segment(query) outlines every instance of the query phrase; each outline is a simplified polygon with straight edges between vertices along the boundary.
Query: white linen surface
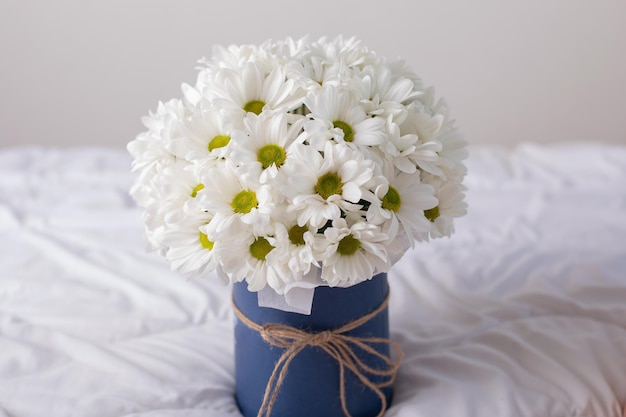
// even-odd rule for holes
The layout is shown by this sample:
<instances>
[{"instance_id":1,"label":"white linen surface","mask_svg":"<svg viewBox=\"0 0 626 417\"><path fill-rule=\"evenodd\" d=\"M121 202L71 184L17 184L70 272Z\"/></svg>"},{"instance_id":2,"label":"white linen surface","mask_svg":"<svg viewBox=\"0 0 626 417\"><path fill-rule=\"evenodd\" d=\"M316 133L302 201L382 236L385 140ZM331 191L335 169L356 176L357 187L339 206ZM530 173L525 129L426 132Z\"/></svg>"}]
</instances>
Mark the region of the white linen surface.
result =
<instances>
[{"instance_id":1,"label":"white linen surface","mask_svg":"<svg viewBox=\"0 0 626 417\"><path fill-rule=\"evenodd\" d=\"M400 343L406 355L395 386L395 399L387 417L619 417L626 397L626 148L586 143L551 146L525 145L509 150L486 147L472 149L467 180L469 214L457 222L454 237L419 245L391 269L391 322L393 338ZM131 184L130 157L122 150L84 148L76 149L9 148L0 151L0 416L23 417L239 417L234 401L232 313L229 292L214 276L190 279L170 271L167 262L155 253L147 252L139 211L126 193Z\"/></svg>"}]
</instances>

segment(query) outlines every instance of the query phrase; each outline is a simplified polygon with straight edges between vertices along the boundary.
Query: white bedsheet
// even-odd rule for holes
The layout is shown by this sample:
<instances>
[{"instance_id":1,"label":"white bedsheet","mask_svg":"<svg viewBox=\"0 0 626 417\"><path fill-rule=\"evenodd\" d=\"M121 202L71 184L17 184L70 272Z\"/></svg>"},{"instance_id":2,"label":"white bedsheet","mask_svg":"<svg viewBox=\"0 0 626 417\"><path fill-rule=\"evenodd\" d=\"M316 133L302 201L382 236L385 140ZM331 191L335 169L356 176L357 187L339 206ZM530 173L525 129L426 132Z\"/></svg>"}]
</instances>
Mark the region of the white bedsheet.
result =
<instances>
[{"instance_id":1,"label":"white bedsheet","mask_svg":"<svg viewBox=\"0 0 626 417\"><path fill-rule=\"evenodd\" d=\"M619 417L626 401L626 148L585 143L545 147L525 144L512 151L486 147L472 149L467 180L469 214L458 222L454 237L421 245L404 257L390 272L392 335L404 348L405 358L395 388L395 400L386 417ZM126 194L131 183L130 158L124 150L15 148L0 150L0 417L239 417L233 398L232 315L229 305L229 291L212 276L190 280L170 271L165 259L146 251L139 211Z\"/></svg>"}]
</instances>

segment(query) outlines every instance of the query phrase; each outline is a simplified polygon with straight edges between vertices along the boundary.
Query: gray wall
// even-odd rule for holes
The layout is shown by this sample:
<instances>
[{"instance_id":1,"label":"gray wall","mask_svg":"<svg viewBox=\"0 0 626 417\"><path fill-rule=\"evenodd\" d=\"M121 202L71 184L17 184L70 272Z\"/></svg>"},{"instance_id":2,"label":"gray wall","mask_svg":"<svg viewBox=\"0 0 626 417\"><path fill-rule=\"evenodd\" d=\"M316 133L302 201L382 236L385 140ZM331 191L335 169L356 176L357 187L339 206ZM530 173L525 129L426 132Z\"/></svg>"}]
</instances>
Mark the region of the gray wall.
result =
<instances>
[{"instance_id":1,"label":"gray wall","mask_svg":"<svg viewBox=\"0 0 626 417\"><path fill-rule=\"evenodd\" d=\"M355 35L378 54L393 58L403 56L427 83L435 85L439 94L445 96L463 131L471 142L510 146L523 141L548 142L589 139L626 144L626 81L626 0L522 0L518 1L456 0L432 1L399 0L239 1L77 0L41 1L1 0L0 15L0 146L25 144L58 145L105 145L122 147L142 129L140 117L156 107L157 101L179 96L181 82L194 83L196 60L211 53L212 44L259 43L267 38L282 39L288 36Z\"/></svg>"}]
</instances>

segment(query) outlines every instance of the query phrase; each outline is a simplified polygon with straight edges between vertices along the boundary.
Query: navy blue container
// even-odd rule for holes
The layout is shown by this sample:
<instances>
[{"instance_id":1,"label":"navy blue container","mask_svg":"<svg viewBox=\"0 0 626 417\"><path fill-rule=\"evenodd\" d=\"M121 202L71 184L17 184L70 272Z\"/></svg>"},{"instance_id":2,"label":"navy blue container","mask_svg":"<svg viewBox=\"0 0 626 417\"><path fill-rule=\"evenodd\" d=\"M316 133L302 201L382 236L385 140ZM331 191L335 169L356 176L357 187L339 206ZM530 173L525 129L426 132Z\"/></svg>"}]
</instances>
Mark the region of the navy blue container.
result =
<instances>
[{"instance_id":1,"label":"navy blue container","mask_svg":"<svg viewBox=\"0 0 626 417\"><path fill-rule=\"evenodd\" d=\"M236 283L233 287L233 299L235 304L244 315L258 324L279 323L315 332L334 329L365 315L380 306L388 292L387 274L380 274L369 280L348 288L317 287L315 291L311 315L304 315L258 306L257 293L247 291L246 283ZM340 401L339 380L339 368L336 361L318 347L306 347L291 362L271 414L272 417L344 417ZM262 402L266 386L274 367L284 350L266 343L258 333L237 320L235 327L235 368L237 404L245 417L256 417ZM346 370L346 401L348 409L353 417L376 417L381 409L381 402L377 395L365 387L350 371ZM371 320L346 334L354 336L389 338L388 308ZM370 366L379 368L382 361L365 353L354 350ZM377 351L389 357L389 344L372 344ZM381 389L390 405L391 387L386 387ZM371 381L381 382L372 376Z\"/></svg>"}]
</instances>

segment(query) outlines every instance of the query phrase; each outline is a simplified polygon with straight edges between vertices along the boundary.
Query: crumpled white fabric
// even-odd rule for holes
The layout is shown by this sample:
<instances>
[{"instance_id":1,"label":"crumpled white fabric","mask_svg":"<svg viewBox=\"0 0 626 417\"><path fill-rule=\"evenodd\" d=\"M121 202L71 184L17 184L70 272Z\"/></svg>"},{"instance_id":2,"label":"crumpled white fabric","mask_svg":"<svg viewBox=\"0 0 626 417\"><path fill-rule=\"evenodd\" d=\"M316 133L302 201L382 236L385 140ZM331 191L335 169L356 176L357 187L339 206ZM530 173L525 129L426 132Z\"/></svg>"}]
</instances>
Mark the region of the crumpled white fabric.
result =
<instances>
[{"instance_id":1,"label":"crumpled white fabric","mask_svg":"<svg viewBox=\"0 0 626 417\"><path fill-rule=\"evenodd\" d=\"M511 150L488 147L472 148L466 185L469 214L457 222L454 237L420 244L395 265L389 275L392 294L390 309L392 336L403 347L405 358L395 385L395 399L386 417L619 417L626 398L626 147L574 143L555 146L523 145ZM23 417L240 417L234 401L232 313L229 288L214 276L187 278L174 273L160 256L146 251L140 212L127 195L131 183L130 158L123 149L74 148L70 149L12 148L0 150L0 416Z\"/></svg>"}]
</instances>

